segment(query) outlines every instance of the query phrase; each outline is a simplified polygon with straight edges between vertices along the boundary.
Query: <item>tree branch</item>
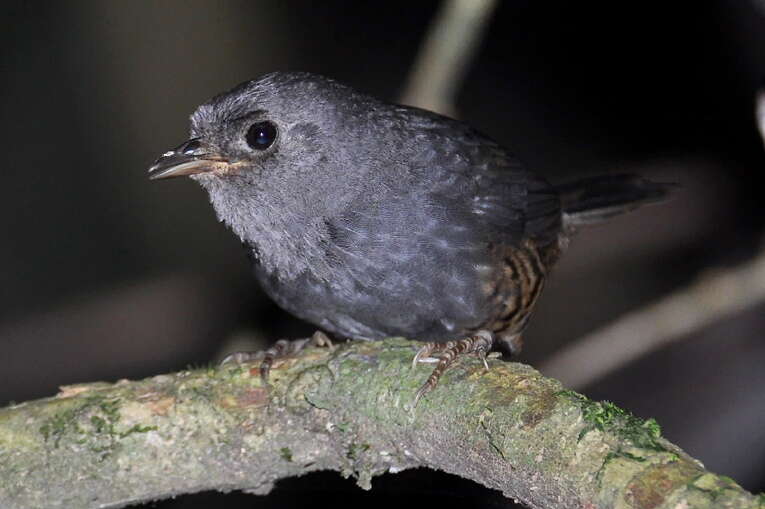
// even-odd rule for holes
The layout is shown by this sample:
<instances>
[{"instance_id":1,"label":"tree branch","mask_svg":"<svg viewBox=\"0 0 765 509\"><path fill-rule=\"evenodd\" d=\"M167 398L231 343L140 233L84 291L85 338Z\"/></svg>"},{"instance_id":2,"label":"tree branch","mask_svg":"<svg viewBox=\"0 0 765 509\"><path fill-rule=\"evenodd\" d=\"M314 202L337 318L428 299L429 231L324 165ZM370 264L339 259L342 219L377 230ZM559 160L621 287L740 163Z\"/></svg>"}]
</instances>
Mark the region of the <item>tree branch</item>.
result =
<instances>
[{"instance_id":1,"label":"tree branch","mask_svg":"<svg viewBox=\"0 0 765 509\"><path fill-rule=\"evenodd\" d=\"M642 421L608 403L592 402L522 364L493 361L487 373L477 359L462 359L444 376L439 387L425 397L414 411L408 406L430 369L411 369L410 362L418 344L397 338L380 342L354 342L329 349L312 348L274 366L268 388L261 385L256 366L246 365L184 371L133 382L101 383L64 387L58 396L0 409L0 507L8 509L36 507L112 507L204 490L246 490L263 495L280 479L318 470L333 470L356 477L360 486L368 489L374 475L422 466L447 471L475 481L533 507L555 508L584 507L680 508L699 507L764 508L765 498L752 496L729 479L705 471L701 464L661 437L654 421Z\"/></svg>"}]
</instances>

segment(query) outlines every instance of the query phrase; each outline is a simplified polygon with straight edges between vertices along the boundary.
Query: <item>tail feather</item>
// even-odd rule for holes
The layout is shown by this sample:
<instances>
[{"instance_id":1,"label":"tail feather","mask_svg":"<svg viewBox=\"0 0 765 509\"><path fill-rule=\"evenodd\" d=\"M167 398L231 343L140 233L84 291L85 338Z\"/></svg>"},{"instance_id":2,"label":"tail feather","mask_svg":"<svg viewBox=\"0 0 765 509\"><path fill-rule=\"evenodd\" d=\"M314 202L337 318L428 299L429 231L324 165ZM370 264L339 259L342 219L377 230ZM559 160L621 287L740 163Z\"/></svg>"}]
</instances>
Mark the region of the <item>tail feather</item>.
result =
<instances>
[{"instance_id":1,"label":"tail feather","mask_svg":"<svg viewBox=\"0 0 765 509\"><path fill-rule=\"evenodd\" d=\"M566 225L574 227L598 223L612 217L638 208L646 204L664 201L680 186L676 184L654 182L636 175L626 174L590 177L555 187L560 195Z\"/></svg>"}]
</instances>

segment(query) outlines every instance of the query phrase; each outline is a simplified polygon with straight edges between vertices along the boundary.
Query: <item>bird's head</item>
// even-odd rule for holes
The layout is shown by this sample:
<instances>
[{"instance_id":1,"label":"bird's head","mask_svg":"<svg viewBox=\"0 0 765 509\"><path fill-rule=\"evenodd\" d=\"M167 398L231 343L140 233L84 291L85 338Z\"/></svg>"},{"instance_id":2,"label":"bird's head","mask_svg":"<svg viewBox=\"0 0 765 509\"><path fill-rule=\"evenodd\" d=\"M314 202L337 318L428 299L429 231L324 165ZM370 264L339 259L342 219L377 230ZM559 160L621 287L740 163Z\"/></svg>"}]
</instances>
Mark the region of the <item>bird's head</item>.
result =
<instances>
[{"instance_id":1,"label":"bird's head","mask_svg":"<svg viewBox=\"0 0 765 509\"><path fill-rule=\"evenodd\" d=\"M244 83L198 107L191 117L190 139L162 156L150 167L150 179L190 176L207 190L217 214L243 241L257 248L257 252L305 249L304 240L320 236L324 218L337 214L362 192L375 192L375 180L385 173L380 170L391 163L387 154L396 149L395 131L375 117L384 114L390 106L330 79L308 73L278 72Z\"/></svg>"},{"instance_id":2,"label":"bird's head","mask_svg":"<svg viewBox=\"0 0 765 509\"><path fill-rule=\"evenodd\" d=\"M162 155L149 170L150 179L163 179L189 175L203 185L218 181L265 186L282 187L290 180L298 178L303 188L318 179L323 181L332 178L332 163L340 163L342 173L334 176L350 176L348 161L354 151L359 153L358 140L364 138L365 120L377 108L379 101L323 76L300 72L277 72L241 84L198 107L191 117L190 139Z\"/></svg>"}]
</instances>

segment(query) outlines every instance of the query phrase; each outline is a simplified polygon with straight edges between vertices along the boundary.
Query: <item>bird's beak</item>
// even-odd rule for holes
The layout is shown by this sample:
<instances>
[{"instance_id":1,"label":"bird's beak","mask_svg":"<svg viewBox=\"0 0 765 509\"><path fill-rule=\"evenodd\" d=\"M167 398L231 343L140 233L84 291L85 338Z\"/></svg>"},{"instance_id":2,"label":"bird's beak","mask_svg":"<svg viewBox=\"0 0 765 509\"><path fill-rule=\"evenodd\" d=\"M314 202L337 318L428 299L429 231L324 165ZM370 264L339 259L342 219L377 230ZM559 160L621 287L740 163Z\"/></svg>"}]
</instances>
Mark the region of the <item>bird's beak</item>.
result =
<instances>
[{"instance_id":1,"label":"bird's beak","mask_svg":"<svg viewBox=\"0 0 765 509\"><path fill-rule=\"evenodd\" d=\"M217 167L228 162L225 158L206 149L204 145L199 138L194 138L167 152L157 159L149 169L149 179L153 180L185 176L213 171Z\"/></svg>"}]
</instances>

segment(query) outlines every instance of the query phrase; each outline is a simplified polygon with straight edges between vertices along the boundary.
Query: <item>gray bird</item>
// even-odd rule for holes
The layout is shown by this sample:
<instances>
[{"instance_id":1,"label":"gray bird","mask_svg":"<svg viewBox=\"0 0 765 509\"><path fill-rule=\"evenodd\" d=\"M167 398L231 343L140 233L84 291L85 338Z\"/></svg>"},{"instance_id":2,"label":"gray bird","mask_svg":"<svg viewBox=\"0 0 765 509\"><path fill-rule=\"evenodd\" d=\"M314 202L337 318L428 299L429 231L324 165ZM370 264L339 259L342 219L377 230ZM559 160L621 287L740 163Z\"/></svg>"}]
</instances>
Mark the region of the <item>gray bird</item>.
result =
<instances>
[{"instance_id":1,"label":"gray bird","mask_svg":"<svg viewBox=\"0 0 765 509\"><path fill-rule=\"evenodd\" d=\"M207 190L218 217L241 239L251 255L253 273L267 294L284 309L342 338L373 340L399 335L426 342L413 362L439 362L427 382L417 394L416 400L435 387L441 374L460 354L475 354L484 359L487 352L502 342L515 354L521 349L521 337L549 273L575 228L664 198L672 187L629 175L596 177L556 187L524 168L509 151L462 122L416 108L387 103L328 78L303 72L276 72L242 84L200 106L191 117L191 139L160 157L149 171L152 180L188 175ZM264 358L264 377L274 357L299 348L305 343L281 343Z\"/></svg>"}]
</instances>

